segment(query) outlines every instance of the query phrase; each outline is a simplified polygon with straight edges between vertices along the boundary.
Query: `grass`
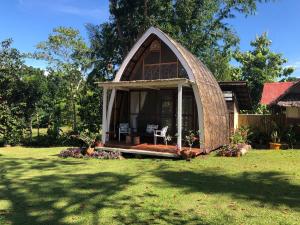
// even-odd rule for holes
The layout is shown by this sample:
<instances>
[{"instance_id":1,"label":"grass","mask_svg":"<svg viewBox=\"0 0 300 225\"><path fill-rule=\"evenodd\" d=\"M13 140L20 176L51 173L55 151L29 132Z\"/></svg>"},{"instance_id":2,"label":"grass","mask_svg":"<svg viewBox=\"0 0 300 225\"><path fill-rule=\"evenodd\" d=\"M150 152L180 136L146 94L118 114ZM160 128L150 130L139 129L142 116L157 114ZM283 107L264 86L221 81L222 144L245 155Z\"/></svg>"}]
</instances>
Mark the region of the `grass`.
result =
<instances>
[{"instance_id":1,"label":"grass","mask_svg":"<svg viewBox=\"0 0 300 225\"><path fill-rule=\"evenodd\" d=\"M240 158L222 158L211 155L195 159L190 162L155 159L98 160L92 159L61 159L56 156L62 148L30 148L14 147L0 149L0 224L54 225L59 224L178 224L300 224L300 151L251 151L247 156Z\"/></svg>"},{"instance_id":2,"label":"grass","mask_svg":"<svg viewBox=\"0 0 300 225\"><path fill-rule=\"evenodd\" d=\"M66 133L72 130L72 128L67 126L62 127L60 128L62 132ZM48 128L40 128L39 131L40 135L46 135L47 133ZM33 128L32 131L32 136L34 137L38 136L38 130L37 128Z\"/></svg>"}]
</instances>

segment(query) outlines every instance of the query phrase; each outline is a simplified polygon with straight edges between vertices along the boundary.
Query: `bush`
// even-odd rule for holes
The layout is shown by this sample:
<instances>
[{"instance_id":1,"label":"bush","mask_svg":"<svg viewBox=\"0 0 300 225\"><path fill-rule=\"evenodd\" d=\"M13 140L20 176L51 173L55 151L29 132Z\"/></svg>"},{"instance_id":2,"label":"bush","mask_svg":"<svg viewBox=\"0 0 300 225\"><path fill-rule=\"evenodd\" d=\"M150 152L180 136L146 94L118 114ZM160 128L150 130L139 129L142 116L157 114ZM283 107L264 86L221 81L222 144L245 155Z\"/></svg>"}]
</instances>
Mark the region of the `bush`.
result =
<instances>
[{"instance_id":1,"label":"bush","mask_svg":"<svg viewBox=\"0 0 300 225\"><path fill-rule=\"evenodd\" d=\"M294 144L295 144L297 140L296 138L296 134L295 127L292 125L290 125L287 129L285 133L284 137L287 141L289 145L289 147L293 149L294 148Z\"/></svg>"},{"instance_id":2,"label":"bush","mask_svg":"<svg viewBox=\"0 0 300 225\"><path fill-rule=\"evenodd\" d=\"M251 146L246 144L232 144L228 145L225 145L220 148L217 152L217 156L234 157L238 157L244 155L250 148L251 150Z\"/></svg>"},{"instance_id":3,"label":"bush","mask_svg":"<svg viewBox=\"0 0 300 225\"><path fill-rule=\"evenodd\" d=\"M85 156L83 153L85 149L83 148L69 148L69 149L61 151L59 155L59 157L66 158L70 157L75 158L87 158L106 159L119 159L121 155L121 153L119 152L111 152L100 150L96 151L90 155L85 154Z\"/></svg>"},{"instance_id":4,"label":"bush","mask_svg":"<svg viewBox=\"0 0 300 225\"><path fill-rule=\"evenodd\" d=\"M23 132L23 124L24 126L23 120L20 119L18 115L20 113L20 109L18 107L8 106L7 101L6 103L5 101L0 103L0 134L2 135L4 143L5 144L15 145L19 144L22 138Z\"/></svg>"},{"instance_id":5,"label":"bush","mask_svg":"<svg viewBox=\"0 0 300 225\"><path fill-rule=\"evenodd\" d=\"M78 148L69 148L69 149L61 151L59 155L60 157L65 158L71 157L76 158L81 158L83 157L82 150L84 149Z\"/></svg>"},{"instance_id":6,"label":"bush","mask_svg":"<svg viewBox=\"0 0 300 225\"><path fill-rule=\"evenodd\" d=\"M22 143L26 146L42 147L61 146L83 146L84 144L83 142L70 136L67 132L66 134L58 135L57 137L52 135L41 135L36 137L23 139Z\"/></svg>"},{"instance_id":7,"label":"bush","mask_svg":"<svg viewBox=\"0 0 300 225\"><path fill-rule=\"evenodd\" d=\"M231 143L234 144L240 144L249 143L249 138L252 134L252 132L251 132L249 127L243 126L239 128L235 131L235 132L230 138Z\"/></svg>"},{"instance_id":8,"label":"bush","mask_svg":"<svg viewBox=\"0 0 300 225\"><path fill-rule=\"evenodd\" d=\"M264 145L268 143L270 138L269 139L269 135L267 133L259 131L260 130L255 129L254 131L253 129L251 136L249 136L249 143L253 144Z\"/></svg>"}]
</instances>

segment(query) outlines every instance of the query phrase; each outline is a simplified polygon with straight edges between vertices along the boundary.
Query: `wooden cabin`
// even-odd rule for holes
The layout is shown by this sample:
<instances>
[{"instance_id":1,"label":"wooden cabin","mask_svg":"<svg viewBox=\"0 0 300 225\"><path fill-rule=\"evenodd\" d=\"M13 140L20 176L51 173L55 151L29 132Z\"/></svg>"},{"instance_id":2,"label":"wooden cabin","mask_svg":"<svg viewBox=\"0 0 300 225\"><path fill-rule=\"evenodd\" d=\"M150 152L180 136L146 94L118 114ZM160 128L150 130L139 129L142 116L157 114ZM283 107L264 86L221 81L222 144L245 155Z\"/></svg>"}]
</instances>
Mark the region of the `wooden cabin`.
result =
<instances>
[{"instance_id":1,"label":"wooden cabin","mask_svg":"<svg viewBox=\"0 0 300 225\"><path fill-rule=\"evenodd\" d=\"M239 115L241 110L250 110L252 109L252 105L251 100L249 89L246 81L222 81L224 82L219 82L220 87L223 93L227 106L228 112L228 116L229 128L230 134L234 133L238 127L239 121Z\"/></svg>"},{"instance_id":2,"label":"wooden cabin","mask_svg":"<svg viewBox=\"0 0 300 225\"><path fill-rule=\"evenodd\" d=\"M99 87L103 88L102 142L106 145L113 141L118 142L118 129L120 129L120 124L128 124L131 133L142 138L149 125L154 125L161 129L168 126L167 133L173 137L173 144L177 149L181 149L185 143L184 138L188 131L199 131L199 136L200 144L198 145L201 149L212 150L228 143L229 130L228 113L226 103L219 85L213 75L209 70L200 60L181 45L159 29L151 27L141 37L135 44L126 57L120 67L114 80L110 82L98 82ZM125 137L121 137L120 142L124 142ZM153 142L153 136L152 138L146 142Z\"/></svg>"}]
</instances>

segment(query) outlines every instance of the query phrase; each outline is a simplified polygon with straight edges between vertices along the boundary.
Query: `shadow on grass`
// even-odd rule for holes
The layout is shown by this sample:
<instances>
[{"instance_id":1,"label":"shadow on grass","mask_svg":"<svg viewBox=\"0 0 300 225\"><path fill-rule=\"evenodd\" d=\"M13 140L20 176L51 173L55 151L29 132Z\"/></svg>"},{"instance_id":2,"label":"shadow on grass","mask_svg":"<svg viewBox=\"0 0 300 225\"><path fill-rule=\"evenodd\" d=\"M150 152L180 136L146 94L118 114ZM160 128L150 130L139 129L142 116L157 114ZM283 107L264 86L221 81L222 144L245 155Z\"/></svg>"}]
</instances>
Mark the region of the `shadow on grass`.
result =
<instances>
[{"instance_id":1,"label":"shadow on grass","mask_svg":"<svg viewBox=\"0 0 300 225\"><path fill-rule=\"evenodd\" d=\"M269 204L274 207L276 207L282 204L300 211L300 186L289 182L289 176L283 173L277 172L246 172L233 176L229 176L220 172L211 170L209 171L198 172L186 171L156 171L156 175L167 182L167 186L171 186L181 188L185 194L186 193L200 192L210 194L224 194L232 196L234 198L254 201L258 201L261 207L264 204Z\"/></svg>"},{"instance_id":2,"label":"shadow on grass","mask_svg":"<svg viewBox=\"0 0 300 225\"><path fill-rule=\"evenodd\" d=\"M3 169L0 175L1 179L0 186L0 199L10 203L10 208L1 212L2 218L14 225L21 224L23 225L28 224L32 225L43 224L70 224L64 221L68 216L71 221L73 216L78 219L78 215L85 212L90 213L92 224L100 224L97 211L106 208L122 207L118 201L113 201L113 195L127 187L126 186L131 184L134 177L107 172L83 174L65 173L66 169L60 174L59 168L71 167L82 163L73 161L33 159L28 158L21 161L6 158L0 164ZM46 170L50 168L57 169L57 174L43 175L38 175L31 178L23 178L22 173L31 169L42 170ZM6 173L12 169L17 171ZM22 163L27 160L31 163Z\"/></svg>"},{"instance_id":3,"label":"shadow on grass","mask_svg":"<svg viewBox=\"0 0 300 225\"><path fill-rule=\"evenodd\" d=\"M119 212L114 218L114 220L119 222L119 224L129 225L136 224L150 225L157 224L188 225L186 224L193 225L226 225L234 223L234 218L220 211L217 216L209 219L205 216L201 216L197 211L193 209L186 211L180 211L174 207L171 206L167 207L158 207L157 204L153 203L148 204L146 207L141 204L132 203L130 206L131 210L127 211L124 213Z\"/></svg>"},{"instance_id":4,"label":"shadow on grass","mask_svg":"<svg viewBox=\"0 0 300 225\"><path fill-rule=\"evenodd\" d=\"M260 204L268 204L276 206L283 204L299 211L300 205L300 185L290 184L288 175L277 172L252 172L233 175L223 174L221 170L213 170L196 172L192 171L171 171L168 164L159 164L155 169L148 170L143 163L140 168L136 167L137 172L132 175L123 171L119 173L111 172L95 172L76 174L77 170L89 162L82 160L46 159L24 158L20 159L12 158L2 158L0 164L0 199L10 203L10 209L0 211L0 224L3 219L13 225L27 225L48 224L63 225L72 223L81 224L104 224L103 219L99 217L99 211L113 210L112 220L120 224L230 224L234 219L222 212L218 213L219 217L209 221L205 216L201 217L194 209L189 211L178 211L178 205L165 206L162 201L155 193L146 190L139 194L126 190L130 187L144 181L140 176L145 173L149 176L156 176L164 181L156 184L162 188L171 186L182 190L182 195L191 193L224 194L237 199L256 201ZM39 170L44 172L39 174Z\"/></svg>"},{"instance_id":5,"label":"shadow on grass","mask_svg":"<svg viewBox=\"0 0 300 225\"><path fill-rule=\"evenodd\" d=\"M60 159L46 159L24 158L20 159L12 158L5 158L0 163L0 167L4 169L0 171L0 199L10 203L10 207L4 210L0 210L0 223L3 221L13 225L30 225L47 224L64 225L72 223L77 224L111 224L110 217L114 223L121 224L202 224L227 224L223 222L232 220L226 215L220 216L219 220L207 221L200 217L197 212L192 210L188 212L178 211L177 205L165 207L162 201L157 202L159 198L157 194L146 190L139 193L129 192L125 190L141 181L139 178L145 171L140 168L140 172L134 173L134 175L123 173L104 172L77 174L74 168L78 170L82 166L88 162L80 160L72 161ZM111 211L112 215L105 215L106 219L99 216L104 212ZM156 170L148 170L149 174L154 175ZM165 170L169 167L161 165L160 169ZM44 171L40 175L38 171Z\"/></svg>"}]
</instances>

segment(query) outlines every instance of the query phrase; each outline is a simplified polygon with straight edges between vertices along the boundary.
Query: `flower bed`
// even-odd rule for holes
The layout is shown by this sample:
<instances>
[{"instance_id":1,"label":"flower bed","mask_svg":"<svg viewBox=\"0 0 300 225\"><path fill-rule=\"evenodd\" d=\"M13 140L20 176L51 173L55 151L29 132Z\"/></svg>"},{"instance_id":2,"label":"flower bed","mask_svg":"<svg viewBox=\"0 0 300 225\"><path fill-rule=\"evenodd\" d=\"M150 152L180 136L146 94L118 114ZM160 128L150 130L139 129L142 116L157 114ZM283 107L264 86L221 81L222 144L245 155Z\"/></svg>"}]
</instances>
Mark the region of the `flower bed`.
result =
<instances>
[{"instance_id":1,"label":"flower bed","mask_svg":"<svg viewBox=\"0 0 300 225\"><path fill-rule=\"evenodd\" d=\"M121 153L119 152L110 152L101 150L95 151L91 154L90 155L86 154L82 154L86 151L85 150L84 148L69 148L60 152L59 157L64 158L70 158L68 157L77 158L88 158L107 159L120 159Z\"/></svg>"},{"instance_id":2,"label":"flower bed","mask_svg":"<svg viewBox=\"0 0 300 225\"><path fill-rule=\"evenodd\" d=\"M247 144L229 144L231 145L226 145L221 147L217 152L217 156L234 157L239 157L247 153L247 151L251 149L251 146Z\"/></svg>"}]
</instances>

